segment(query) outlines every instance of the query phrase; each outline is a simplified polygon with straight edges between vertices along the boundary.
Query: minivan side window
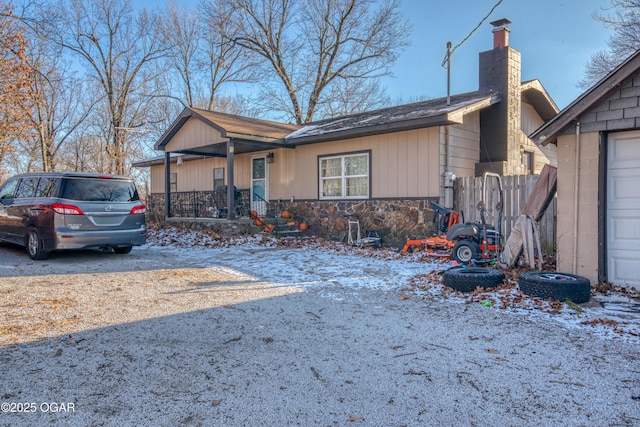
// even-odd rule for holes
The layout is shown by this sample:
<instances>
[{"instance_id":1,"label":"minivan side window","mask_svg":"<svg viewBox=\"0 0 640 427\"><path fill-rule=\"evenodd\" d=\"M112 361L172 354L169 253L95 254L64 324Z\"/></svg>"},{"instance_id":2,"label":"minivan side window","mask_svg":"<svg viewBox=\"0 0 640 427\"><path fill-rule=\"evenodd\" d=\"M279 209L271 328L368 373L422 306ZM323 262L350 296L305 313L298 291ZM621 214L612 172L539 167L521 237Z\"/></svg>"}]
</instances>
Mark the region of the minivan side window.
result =
<instances>
[{"instance_id":1,"label":"minivan side window","mask_svg":"<svg viewBox=\"0 0 640 427\"><path fill-rule=\"evenodd\" d=\"M23 198L34 197L38 181L39 178L35 177L29 178L23 178L18 186L15 196L17 198Z\"/></svg>"},{"instance_id":2,"label":"minivan side window","mask_svg":"<svg viewBox=\"0 0 640 427\"><path fill-rule=\"evenodd\" d=\"M0 200L4 200L13 198L14 194L16 188L19 180L14 178L6 182L0 189Z\"/></svg>"},{"instance_id":3,"label":"minivan side window","mask_svg":"<svg viewBox=\"0 0 640 427\"><path fill-rule=\"evenodd\" d=\"M58 187L60 182L60 178L48 177L42 177L39 182L36 192L36 197L53 197L57 196L56 191Z\"/></svg>"}]
</instances>

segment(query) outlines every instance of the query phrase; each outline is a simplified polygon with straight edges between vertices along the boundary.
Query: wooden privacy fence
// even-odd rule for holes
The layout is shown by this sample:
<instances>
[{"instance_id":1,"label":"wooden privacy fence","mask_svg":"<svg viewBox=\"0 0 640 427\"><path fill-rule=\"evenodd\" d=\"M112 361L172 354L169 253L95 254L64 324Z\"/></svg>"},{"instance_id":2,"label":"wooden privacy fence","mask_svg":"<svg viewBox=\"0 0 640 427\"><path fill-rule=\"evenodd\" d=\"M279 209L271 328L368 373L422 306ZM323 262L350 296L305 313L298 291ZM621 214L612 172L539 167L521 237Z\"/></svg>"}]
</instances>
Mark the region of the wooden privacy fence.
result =
<instances>
[{"instance_id":1,"label":"wooden privacy fence","mask_svg":"<svg viewBox=\"0 0 640 427\"><path fill-rule=\"evenodd\" d=\"M454 192L454 210L458 211L463 213L465 222L481 222L480 212L477 208L478 202L482 201L484 191L486 195L485 205L486 209L485 219L487 223L494 226L498 229L498 212L496 208L499 201L499 184L496 178L489 176L485 179L481 177L472 177L456 178ZM517 176L501 176L504 197L502 231L506 239L509 235L529 196L532 192L539 175L521 175ZM554 197L546 211L538 223L542 248L549 254L554 254L556 214L556 198ZM484 190L485 182L487 188Z\"/></svg>"}]
</instances>

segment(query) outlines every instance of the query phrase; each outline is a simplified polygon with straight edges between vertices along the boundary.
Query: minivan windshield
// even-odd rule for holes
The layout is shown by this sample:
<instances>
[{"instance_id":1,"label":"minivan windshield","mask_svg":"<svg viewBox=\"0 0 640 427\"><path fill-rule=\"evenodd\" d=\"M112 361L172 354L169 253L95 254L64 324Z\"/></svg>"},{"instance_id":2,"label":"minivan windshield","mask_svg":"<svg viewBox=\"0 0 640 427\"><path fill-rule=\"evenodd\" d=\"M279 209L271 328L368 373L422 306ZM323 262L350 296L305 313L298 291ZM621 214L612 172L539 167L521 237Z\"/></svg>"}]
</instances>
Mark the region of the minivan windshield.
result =
<instances>
[{"instance_id":1,"label":"minivan windshield","mask_svg":"<svg viewBox=\"0 0 640 427\"><path fill-rule=\"evenodd\" d=\"M133 182L113 179L91 178L65 178L63 185L61 197L67 199L81 201L129 202L140 200L137 191Z\"/></svg>"}]
</instances>

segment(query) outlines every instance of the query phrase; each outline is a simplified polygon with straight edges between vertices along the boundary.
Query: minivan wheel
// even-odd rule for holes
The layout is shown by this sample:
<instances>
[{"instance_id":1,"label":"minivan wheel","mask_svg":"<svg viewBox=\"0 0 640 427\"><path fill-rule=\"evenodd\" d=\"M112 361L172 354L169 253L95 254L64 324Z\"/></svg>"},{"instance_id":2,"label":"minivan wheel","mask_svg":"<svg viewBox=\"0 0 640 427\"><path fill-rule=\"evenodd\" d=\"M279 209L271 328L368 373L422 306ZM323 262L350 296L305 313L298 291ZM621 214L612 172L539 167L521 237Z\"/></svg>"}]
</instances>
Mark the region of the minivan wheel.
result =
<instances>
[{"instance_id":1,"label":"minivan wheel","mask_svg":"<svg viewBox=\"0 0 640 427\"><path fill-rule=\"evenodd\" d=\"M49 254L43 247L43 241L40 237L36 229L28 229L25 238L26 242L26 249L28 254L31 259L36 260L43 260L47 258Z\"/></svg>"},{"instance_id":2,"label":"minivan wheel","mask_svg":"<svg viewBox=\"0 0 640 427\"><path fill-rule=\"evenodd\" d=\"M127 246L123 247L114 247L114 252L117 254L127 254L131 252L132 248L132 246Z\"/></svg>"}]
</instances>

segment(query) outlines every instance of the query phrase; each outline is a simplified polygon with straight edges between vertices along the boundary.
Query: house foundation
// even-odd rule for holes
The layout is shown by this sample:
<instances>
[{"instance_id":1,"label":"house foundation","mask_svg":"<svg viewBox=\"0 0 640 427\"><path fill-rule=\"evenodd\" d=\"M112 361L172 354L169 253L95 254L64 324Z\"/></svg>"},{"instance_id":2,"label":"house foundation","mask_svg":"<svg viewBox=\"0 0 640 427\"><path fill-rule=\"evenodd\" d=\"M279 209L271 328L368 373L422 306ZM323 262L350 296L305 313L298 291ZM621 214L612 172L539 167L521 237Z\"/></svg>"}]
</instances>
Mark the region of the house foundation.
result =
<instances>
[{"instance_id":1,"label":"house foundation","mask_svg":"<svg viewBox=\"0 0 640 427\"><path fill-rule=\"evenodd\" d=\"M433 236L436 232L433 220L433 210L429 202L438 202L436 198L408 200L394 199L343 201L294 200L280 200L270 201L270 217L279 217L282 211L288 210L296 220L306 222L309 226L308 233L331 240L347 241L350 215L358 215L362 236L368 230L381 231L384 246L401 247L409 239L423 238ZM205 215L198 218L174 215L168 220L162 212L165 205L164 194L150 194L147 205L148 220L153 222L170 223L195 229L209 229L230 235L260 232L260 228L253 227L252 222L246 218L230 221L206 214L211 210L203 211ZM265 217L269 221L269 214Z\"/></svg>"}]
</instances>

